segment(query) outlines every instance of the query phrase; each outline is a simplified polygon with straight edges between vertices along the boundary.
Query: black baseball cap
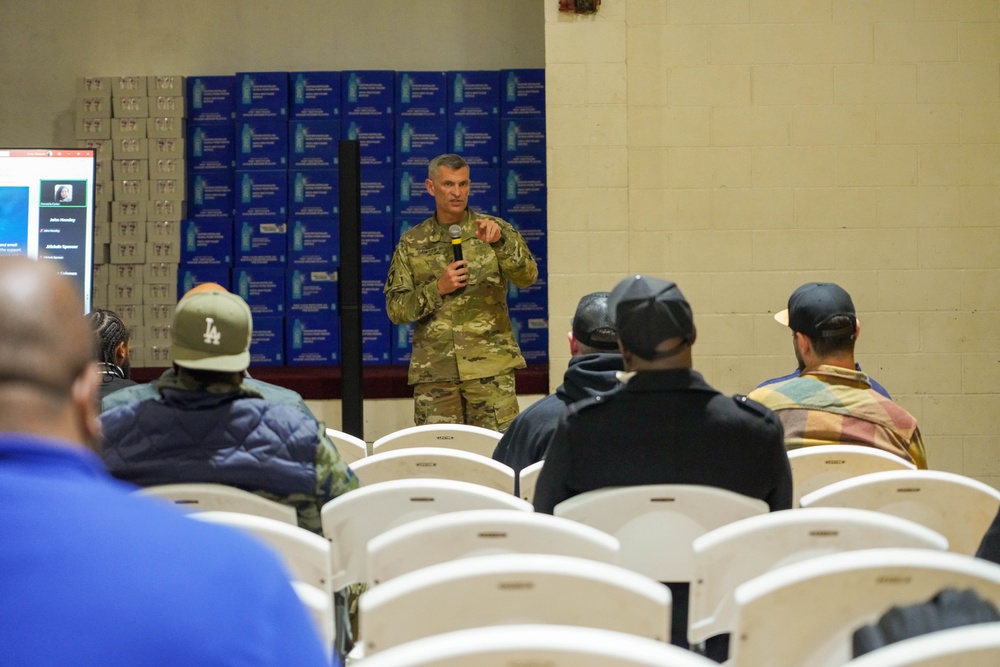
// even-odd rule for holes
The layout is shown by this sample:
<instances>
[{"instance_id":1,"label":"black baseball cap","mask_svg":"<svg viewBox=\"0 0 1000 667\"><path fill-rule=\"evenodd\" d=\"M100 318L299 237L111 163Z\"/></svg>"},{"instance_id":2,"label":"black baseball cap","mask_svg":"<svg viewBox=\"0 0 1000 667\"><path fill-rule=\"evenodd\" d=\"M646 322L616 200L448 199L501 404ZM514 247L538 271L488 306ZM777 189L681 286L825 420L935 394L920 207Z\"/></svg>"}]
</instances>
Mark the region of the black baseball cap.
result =
<instances>
[{"instance_id":1,"label":"black baseball cap","mask_svg":"<svg viewBox=\"0 0 1000 667\"><path fill-rule=\"evenodd\" d=\"M624 347L641 357L648 360L676 353L680 348L668 351L666 355L655 350L663 341L681 336L690 345L696 336L691 307L675 283L643 275L635 275L622 281L613 289L609 298L609 310L614 314L616 331Z\"/></svg>"},{"instance_id":2,"label":"black baseball cap","mask_svg":"<svg viewBox=\"0 0 1000 667\"><path fill-rule=\"evenodd\" d=\"M594 349L612 351L618 351L618 338L612 317L608 308L608 299L610 295L608 292L595 292L582 297L578 305L572 320L572 331L574 339L580 343Z\"/></svg>"},{"instance_id":3,"label":"black baseball cap","mask_svg":"<svg viewBox=\"0 0 1000 667\"><path fill-rule=\"evenodd\" d=\"M793 292L788 301L788 308L775 315L775 320L797 332L812 338L829 338L855 334L857 319L854 304L849 294L841 287L833 283L805 283ZM850 324L846 326L832 326L829 320L838 316L846 316L850 318Z\"/></svg>"}]
</instances>

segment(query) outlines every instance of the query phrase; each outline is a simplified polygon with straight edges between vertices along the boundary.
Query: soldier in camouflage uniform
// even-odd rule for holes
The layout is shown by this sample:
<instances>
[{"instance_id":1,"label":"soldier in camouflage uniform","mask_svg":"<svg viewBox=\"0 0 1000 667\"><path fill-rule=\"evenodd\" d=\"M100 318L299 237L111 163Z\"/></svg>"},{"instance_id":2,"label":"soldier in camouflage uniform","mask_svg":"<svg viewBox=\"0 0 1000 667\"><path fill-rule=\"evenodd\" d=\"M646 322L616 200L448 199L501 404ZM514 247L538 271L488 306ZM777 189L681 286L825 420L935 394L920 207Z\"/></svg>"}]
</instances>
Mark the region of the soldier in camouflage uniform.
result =
<instances>
[{"instance_id":1,"label":"soldier in camouflage uniform","mask_svg":"<svg viewBox=\"0 0 1000 667\"><path fill-rule=\"evenodd\" d=\"M442 155L429 162L426 190L435 198L436 215L404 233L395 251L384 290L388 315L395 324L416 322L408 381L414 388L415 424L462 423L503 431L518 412L513 371L526 365L513 333L507 309L506 296L509 281L522 288L533 284L538 274L537 265L522 237L510 224L499 218L473 212L468 206L469 166L459 155ZM455 261L449 228L459 226L463 260Z\"/></svg>"}]
</instances>

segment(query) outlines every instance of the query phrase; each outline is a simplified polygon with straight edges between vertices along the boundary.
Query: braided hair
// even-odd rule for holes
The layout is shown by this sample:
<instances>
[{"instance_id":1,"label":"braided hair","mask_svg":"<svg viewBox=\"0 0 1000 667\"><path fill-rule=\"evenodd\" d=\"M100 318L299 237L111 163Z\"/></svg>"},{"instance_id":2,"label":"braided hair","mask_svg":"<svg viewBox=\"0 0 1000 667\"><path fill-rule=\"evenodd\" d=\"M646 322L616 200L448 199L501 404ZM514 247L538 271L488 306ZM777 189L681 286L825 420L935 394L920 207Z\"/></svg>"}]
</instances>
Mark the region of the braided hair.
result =
<instances>
[{"instance_id":1,"label":"braided hair","mask_svg":"<svg viewBox=\"0 0 1000 667\"><path fill-rule=\"evenodd\" d=\"M116 350L121 343L129 341L129 331L116 313L110 310L102 309L94 309L88 315L88 320L95 335L98 348L97 353L98 361L112 365L116 364Z\"/></svg>"}]
</instances>

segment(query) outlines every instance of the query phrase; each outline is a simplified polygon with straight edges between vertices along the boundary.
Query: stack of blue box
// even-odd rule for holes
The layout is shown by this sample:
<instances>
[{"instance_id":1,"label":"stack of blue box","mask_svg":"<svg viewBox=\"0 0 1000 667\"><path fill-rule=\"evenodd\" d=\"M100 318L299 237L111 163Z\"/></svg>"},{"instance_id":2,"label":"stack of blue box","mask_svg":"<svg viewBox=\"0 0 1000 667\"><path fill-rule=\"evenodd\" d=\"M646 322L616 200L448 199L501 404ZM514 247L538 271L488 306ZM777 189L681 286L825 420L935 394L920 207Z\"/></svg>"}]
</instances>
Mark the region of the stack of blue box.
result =
<instances>
[{"instance_id":1,"label":"stack of blue box","mask_svg":"<svg viewBox=\"0 0 1000 667\"><path fill-rule=\"evenodd\" d=\"M338 271L340 262L338 139L358 140L361 147L362 338L364 364L408 364L413 325L393 327L386 316L383 288L392 254L401 233L434 214L434 201L424 187L429 159L448 151L463 155L473 171L470 204L474 210L506 218L521 231L540 264L540 280L531 288L509 291L510 314L528 362L547 361L547 296L545 194L544 70L440 72L348 71L342 72L238 73L234 76L188 77L189 206L179 278L180 294L201 282L217 282L243 296L254 314L255 332L251 350L253 364L339 364Z\"/></svg>"}]
</instances>

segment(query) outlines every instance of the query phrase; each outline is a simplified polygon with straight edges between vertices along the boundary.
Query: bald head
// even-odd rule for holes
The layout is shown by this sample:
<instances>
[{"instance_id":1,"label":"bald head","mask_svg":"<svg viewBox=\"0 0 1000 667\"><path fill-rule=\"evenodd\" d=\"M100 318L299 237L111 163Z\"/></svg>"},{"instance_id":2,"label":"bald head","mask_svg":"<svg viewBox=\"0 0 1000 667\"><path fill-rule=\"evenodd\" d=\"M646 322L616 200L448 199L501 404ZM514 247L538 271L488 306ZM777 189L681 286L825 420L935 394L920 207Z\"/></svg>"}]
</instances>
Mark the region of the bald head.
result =
<instances>
[{"instance_id":1,"label":"bald head","mask_svg":"<svg viewBox=\"0 0 1000 667\"><path fill-rule=\"evenodd\" d=\"M58 274L54 263L34 261L23 257L0 257L0 430L39 432L31 412L50 411L50 420L56 422L59 405L70 410L73 402L80 399L87 383L96 380L96 374L87 372L96 353L94 337L83 315L83 308L72 281ZM41 428L51 436L51 430Z\"/></svg>"}]
</instances>

